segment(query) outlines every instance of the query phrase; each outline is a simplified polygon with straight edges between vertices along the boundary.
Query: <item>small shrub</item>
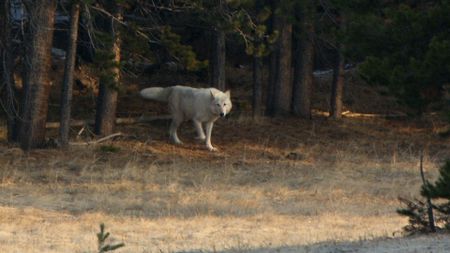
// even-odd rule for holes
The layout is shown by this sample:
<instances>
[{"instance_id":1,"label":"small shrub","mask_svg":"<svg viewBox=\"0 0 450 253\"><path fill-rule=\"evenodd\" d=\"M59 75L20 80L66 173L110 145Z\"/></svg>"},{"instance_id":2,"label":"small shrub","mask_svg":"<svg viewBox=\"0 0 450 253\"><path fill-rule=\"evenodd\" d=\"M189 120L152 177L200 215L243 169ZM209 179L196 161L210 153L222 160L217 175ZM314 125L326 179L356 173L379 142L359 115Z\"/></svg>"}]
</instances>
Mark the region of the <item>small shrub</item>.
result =
<instances>
[{"instance_id":1,"label":"small shrub","mask_svg":"<svg viewBox=\"0 0 450 253\"><path fill-rule=\"evenodd\" d=\"M397 213L401 215L407 216L409 219L409 224L402 228L406 233L410 235L418 233L429 233L434 232L430 223L429 220L428 206L427 206L426 202L418 199L410 200L403 198L399 198L399 201L403 203L407 207L403 208L397 209ZM441 223L446 217L438 213L434 213L434 220L437 224ZM436 228L439 230L439 227Z\"/></svg>"},{"instance_id":2,"label":"small shrub","mask_svg":"<svg viewBox=\"0 0 450 253\"><path fill-rule=\"evenodd\" d=\"M402 203L406 205L406 208L397 209L397 213L409 217L409 224L403 228L407 233L411 234L419 232L425 233L445 230L446 231L450 231L450 160L447 160L445 164L439 169L439 176L435 183L431 183L425 180L421 190L421 196L426 199L428 203L416 199L414 200L409 200L402 198L398 198ZM430 199L441 199L440 204L432 204Z\"/></svg>"},{"instance_id":3,"label":"small shrub","mask_svg":"<svg viewBox=\"0 0 450 253\"><path fill-rule=\"evenodd\" d=\"M100 224L100 231L101 232L97 233L98 245L98 253L102 253L115 250L125 246L125 244L124 243L112 244L107 244L106 241L110 234L109 232L105 232L105 226L102 222L102 224Z\"/></svg>"}]
</instances>

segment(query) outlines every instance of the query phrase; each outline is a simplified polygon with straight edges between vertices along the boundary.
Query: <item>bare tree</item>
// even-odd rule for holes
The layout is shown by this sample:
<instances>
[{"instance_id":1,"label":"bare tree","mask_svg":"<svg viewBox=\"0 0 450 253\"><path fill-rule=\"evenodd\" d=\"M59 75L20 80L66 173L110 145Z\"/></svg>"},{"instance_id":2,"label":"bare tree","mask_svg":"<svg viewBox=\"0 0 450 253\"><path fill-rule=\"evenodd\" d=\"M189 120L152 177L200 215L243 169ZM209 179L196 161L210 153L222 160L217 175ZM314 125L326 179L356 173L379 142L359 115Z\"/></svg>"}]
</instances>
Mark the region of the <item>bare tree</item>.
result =
<instances>
[{"instance_id":1,"label":"bare tree","mask_svg":"<svg viewBox=\"0 0 450 253\"><path fill-rule=\"evenodd\" d=\"M21 146L25 151L42 145L45 141L45 125L47 117L48 107L48 100L51 84L49 74L51 63L51 52L56 4L56 0L36 0L32 2L27 2L29 12L30 28L30 37L26 59L26 73L24 81L23 113L19 138Z\"/></svg>"},{"instance_id":2,"label":"bare tree","mask_svg":"<svg viewBox=\"0 0 450 253\"><path fill-rule=\"evenodd\" d=\"M65 64L64 79L62 87L61 100L60 123L60 144L64 147L68 145L69 139L69 126L71 114L72 88L73 84L76 53L78 33L79 22L80 8L80 2L72 2L71 11L70 36L67 51L67 56Z\"/></svg>"}]
</instances>

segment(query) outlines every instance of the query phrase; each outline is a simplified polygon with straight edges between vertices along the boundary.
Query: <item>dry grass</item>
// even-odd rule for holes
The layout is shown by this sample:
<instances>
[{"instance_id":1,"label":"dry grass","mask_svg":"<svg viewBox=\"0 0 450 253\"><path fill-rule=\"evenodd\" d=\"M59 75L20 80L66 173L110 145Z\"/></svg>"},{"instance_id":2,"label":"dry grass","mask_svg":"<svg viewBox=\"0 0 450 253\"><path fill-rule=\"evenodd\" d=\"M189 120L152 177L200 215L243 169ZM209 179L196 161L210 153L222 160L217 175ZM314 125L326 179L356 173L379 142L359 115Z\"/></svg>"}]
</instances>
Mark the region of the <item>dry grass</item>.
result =
<instances>
[{"instance_id":1,"label":"dry grass","mask_svg":"<svg viewBox=\"0 0 450 253\"><path fill-rule=\"evenodd\" d=\"M394 212L399 207L398 196L411 197L419 195L420 181L417 168L418 149L425 146L427 177L435 179L440 162L450 155L448 140L440 139L429 124L399 121L346 119L338 123L318 118L312 122L293 119L278 120L262 119L255 124L245 117L220 122L213 133L213 143L219 147L220 153L208 153L203 144L194 142L192 129L188 126L182 128L181 137L186 144L180 147L166 143L166 121L118 129L128 135L108 144L120 148L119 152L107 153L98 146L74 147L67 151L51 150L39 150L24 154L19 149L5 145L0 146L0 252L94 252L96 245L95 236L99 223L104 222L116 241L123 241L127 246L117 252L243 251L293 248L300 252L308 252L308 247L323 242L347 242L400 235L401 228L407 221Z\"/></svg>"}]
</instances>

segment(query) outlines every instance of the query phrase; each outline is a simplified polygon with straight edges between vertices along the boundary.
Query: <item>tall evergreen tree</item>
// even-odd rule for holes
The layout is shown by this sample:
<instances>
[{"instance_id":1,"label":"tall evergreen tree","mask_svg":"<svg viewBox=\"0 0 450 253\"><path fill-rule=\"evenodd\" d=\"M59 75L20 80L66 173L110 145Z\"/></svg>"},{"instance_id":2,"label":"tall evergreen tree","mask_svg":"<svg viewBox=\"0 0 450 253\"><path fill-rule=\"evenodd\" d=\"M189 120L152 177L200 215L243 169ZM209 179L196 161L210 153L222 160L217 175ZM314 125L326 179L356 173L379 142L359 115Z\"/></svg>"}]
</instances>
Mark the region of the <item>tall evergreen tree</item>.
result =
<instances>
[{"instance_id":1,"label":"tall evergreen tree","mask_svg":"<svg viewBox=\"0 0 450 253\"><path fill-rule=\"evenodd\" d=\"M450 79L450 36L446 28L450 23L450 3L446 1L408 1L404 2L392 1L384 1L356 0L352 1L332 0L334 4L345 11L347 18L346 31L340 37L346 49L344 53L347 58L355 62L362 62L357 69L360 74L370 84L387 86L400 102L408 106L419 114L425 111L430 103L440 100L442 88Z\"/></svg>"},{"instance_id":2,"label":"tall evergreen tree","mask_svg":"<svg viewBox=\"0 0 450 253\"><path fill-rule=\"evenodd\" d=\"M343 99L345 79L345 58L340 44L337 49L334 69L333 70L333 76L331 89L330 104L330 110L329 114L332 119L338 119L342 118L343 104Z\"/></svg>"},{"instance_id":3,"label":"tall evergreen tree","mask_svg":"<svg viewBox=\"0 0 450 253\"><path fill-rule=\"evenodd\" d=\"M61 98L60 137L60 142L62 146L67 146L69 141L69 132L71 113L72 92L73 86L74 73L76 54L79 21L80 9L80 2L73 2L71 8L71 13L70 32L70 36L67 51L67 56L65 65L64 76L64 80L62 86Z\"/></svg>"},{"instance_id":4,"label":"tall evergreen tree","mask_svg":"<svg viewBox=\"0 0 450 253\"><path fill-rule=\"evenodd\" d=\"M210 58L210 66L211 70L210 77L211 86L223 91L226 89L226 73L225 69L226 63L226 34L224 28L220 26L222 22L218 21L211 31L212 39L211 38L212 48ZM218 10L219 14L220 13L224 12L225 5L224 0L217 0Z\"/></svg>"},{"instance_id":5,"label":"tall evergreen tree","mask_svg":"<svg viewBox=\"0 0 450 253\"><path fill-rule=\"evenodd\" d=\"M316 10L315 1L311 0L306 0L304 1L299 1L296 6L296 14L295 16L297 21L294 27L294 42L295 40L294 63L293 96L292 103L293 113L303 118L311 119L311 110L313 83L314 60L315 54L315 44L314 44L316 20Z\"/></svg>"},{"instance_id":6,"label":"tall evergreen tree","mask_svg":"<svg viewBox=\"0 0 450 253\"><path fill-rule=\"evenodd\" d=\"M122 20L122 7L114 1L105 3L105 7L113 16L104 17L103 30L101 34L103 46L102 50L96 52L96 57L98 61L102 61L103 66L100 75L100 84L96 110L95 129L95 133L98 135L108 135L113 133L115 125L118 93L120 82L120 62L121 52L120 47L121 45L120 30L116 22Z\"/></svg>"},{"instance_id":7,"label":"tall evergreen tree","mask_svg":"<svg viewBox=\"0 0 450 253\"><path fill-rule=\"evenodd\" d=\"M28 52L26 60L26 74L24 82L23 111L20 133L19 137L21 146L25 151L39 146L45 143L45 127L48 110L48 99L51 85L50 80L49 73L51 65L51 52L56 4L56 0L37 0L32 2L27 2L27 6L29 11L30 33L30 39L28 47Z\"/></svg>"},{"instance_id":8,"label":"tall evergreen tree","mask_svg":"<svg viewBox=\"0 0 450 253\"><path fill-rule=\"evenodd\" d=\"M0 23L0 34L2 34L2 38L0 38L0 56L3 60L0 68L2 84L3 89L1 90L2 106L5 110L7 119L7 135L8 141L12 142L17 141L18 133L18 105L16 101L16 97L15 81L13 73L14 71L14 50L12 40L12 21L10 16L11 6L11 0L5 0L3 4L0 4L0 16L4 17Z\"/></svg>"},{"instance_id":9,"label":"tall evergreen tree","mask_svg":"<svg viewBox=\"0 0 450 253\"><path fill-rule=\"evenodd\" d=\"M278 31L270 32L267 24L273 14L267 1L248 1L244 2L240 1L234 1L229 5L235 10L236 10L232 20L233 27L232 31L236 32L243 38L246 53L252 57L252 114L254 118L256 118L263 115L263 90L264 86L263 81L263 70L265 57L270 54L270 47L276 42Z\"/></svg>"},{"instance_id":10,"label":"tall evergreen tree","mask_svg":"<svg viewBox=\"0 0 450 253\"><path fill-rule=\"evenodd\" d=\"M331 89L330 104L330 110L329 114L331 118L336 119L342 118L343 104L343 100L345 80L345 45L343 41L338 40L336 43L336 57L334 62L333 77ZM342 11L338 11L338 15L336 16L337 28L339 33L345 33L346 26L345 22L346 16L345 18L346 12Z\"/></svg>"},{"instance_id":11,"label":"tall evergreen tree","mask_svg":"<svg viewBox=\"0 0 450 253\"><path fill-rule=\"evenodd\" d=\"M292 73L291 69L292 51L292 23L290 17L292 9L292 1L287 0L278 2L274 6L275 8L274 13L273 28L279 32L279 37L273 53L272 65L270 71L275 71L271 75L273 84L269 84L269 92L272 92L269 106L269 116L278 116L287 114L291 111L292 91Z\"/></svg>"}]
</instances>

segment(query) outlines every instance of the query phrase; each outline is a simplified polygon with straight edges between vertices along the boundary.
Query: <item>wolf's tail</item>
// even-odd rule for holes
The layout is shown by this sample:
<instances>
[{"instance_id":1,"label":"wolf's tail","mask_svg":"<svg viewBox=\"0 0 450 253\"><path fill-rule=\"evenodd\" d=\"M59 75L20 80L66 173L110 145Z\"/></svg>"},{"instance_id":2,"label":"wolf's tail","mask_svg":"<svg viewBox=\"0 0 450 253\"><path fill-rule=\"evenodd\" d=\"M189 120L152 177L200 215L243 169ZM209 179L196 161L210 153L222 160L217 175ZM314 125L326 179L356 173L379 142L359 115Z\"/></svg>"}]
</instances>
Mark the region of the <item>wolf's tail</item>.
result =
<instances>
[{"instance_id":1,"label":"wolf's tail","mask_svg":"<svg viewBox=\"0 0 450 253\"><path fill-rule=\"evenodd\" d=\"M140 96L144 98L144 99L148 99L163 102L167 102L169 97L172 90L172 87L163 88L161 87L150 87L152 88L147 88L140 91Z\"/></svg>"}]
</instances>

